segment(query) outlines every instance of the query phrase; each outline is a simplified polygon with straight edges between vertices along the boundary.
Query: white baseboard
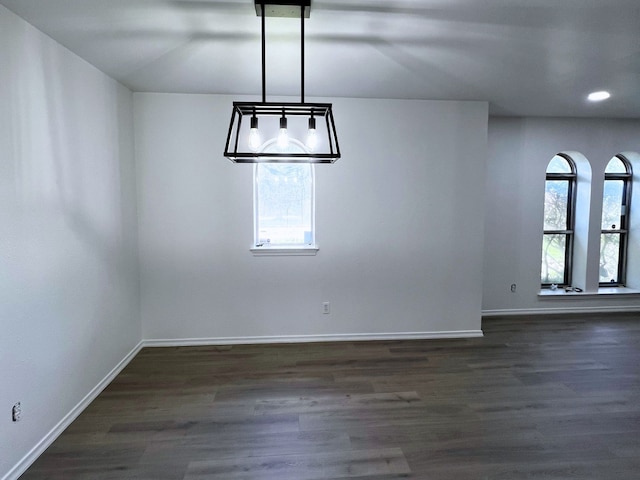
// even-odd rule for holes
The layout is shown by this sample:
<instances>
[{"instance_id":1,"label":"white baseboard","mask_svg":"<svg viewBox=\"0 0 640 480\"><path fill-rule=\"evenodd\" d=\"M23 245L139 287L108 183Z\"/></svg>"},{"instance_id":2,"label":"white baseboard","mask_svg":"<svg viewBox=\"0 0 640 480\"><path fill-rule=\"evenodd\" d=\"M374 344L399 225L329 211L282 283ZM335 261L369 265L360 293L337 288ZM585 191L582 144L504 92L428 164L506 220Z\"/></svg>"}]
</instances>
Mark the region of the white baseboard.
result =
<instances>
[{"instance_id":1,"label":"white baseboard","mask_svg":"<svg viewBox=\"0 0 640 480\"><path fill-rule=\"evenodd\" d=\"M462 330L460 331L416 332L396 333L341 334L303 335L267 336L225 337L170 339L149 339L143 341L143 347L163 347L186 346L221 345L256 344L299 343L324 342L355 341L397 340L434 339L463 338L483 337L483 330Z\"/></svg>"},{"instance_id":2,"label":"white baseboard","mask_svg":"<svg viewBox=\"0 0 640 480\"><path fill-rule=\"evenodd\" d=\"M510 316L531 315L554 314L566 314L597 313L629 313L640 312L640 306L636 305L628 306L614 306L610 307L606 306L581 307L545 308L519 309L508 309L482 310L482 317L495 316Z\"/></svg>"},{"instance_id":3,"label":"white baseboard","mask_svg":"<svg viewBox=\"0 0 640 480\"><path fill-rule=\"evenodd\" d=\"M56 439L104 389L128 364L142 348L143 342L141 341L70 411L4 476L0 480L17 480L33 463Z\"/></svg>"}]
</instances>

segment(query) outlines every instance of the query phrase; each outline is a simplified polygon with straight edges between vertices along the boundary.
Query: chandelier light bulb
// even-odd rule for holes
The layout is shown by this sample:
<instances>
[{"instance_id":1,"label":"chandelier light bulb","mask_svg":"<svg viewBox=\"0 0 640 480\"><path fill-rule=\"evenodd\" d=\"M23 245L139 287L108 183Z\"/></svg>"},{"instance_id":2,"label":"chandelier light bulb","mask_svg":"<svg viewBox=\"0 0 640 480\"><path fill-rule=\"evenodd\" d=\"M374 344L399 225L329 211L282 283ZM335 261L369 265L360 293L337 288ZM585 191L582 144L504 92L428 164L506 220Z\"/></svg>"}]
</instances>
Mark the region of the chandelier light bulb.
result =
<instances>
[{"instance_id":1,"label":"chandelier light bulb","mask_svg":"<svg viewBox=\"0 0 640 480\"><path fill-rule=\"evenodd\" d=\"M284 129L280 129L277 142L279 148L284 148L288 147L289 143L289 139L287 129L283 128Z\"/></svg>"},{"instance_id":2,"label":"chandelier light bulb","mask_svg":"<svg viewBox=\"0 0 640 480\"><path fill-rule=\"evenodd\" d=\"M283 148L288 147L289 143L289 138L287 128L287 118L283 115L280 119L280 128L278 137L277 142L278 147Z\"/></svg>"},{"instance_id":3,"label":"chandelier light bulb","mask_svg":"<svg viewBox=\"0 0 640 480\"><path fill-rule=\"evenodd\" d=\"M307 136L306 145L310 151L314 151L317 146L318 140L316 130L316 121L314 117L309 118L309 126Z\"/></svg>"},{"instance_id":4,"label":"chandelier light bulb","mask_svg":"<svg viewBox=\"0 0 640 480\"><path fill-rule=\"evenodd\" d=\"M254 152L258 150L261 144L261 140L258 129L258 119L254 115L251 119L251 126L249 134L249 141L248 139L249 148Z\"/></svg>"},{"instance_id":5,"label":"chandelier light bulb","mask_svg":"<svg viewBox=\"0 0 640 480\"><path fill-rule=\"evenodd\" d=\"M310 151L314 151L316 149L318 141L317 135L315 129L310 129L308 132L306 145Z\"/></svg>"}]
</instances>

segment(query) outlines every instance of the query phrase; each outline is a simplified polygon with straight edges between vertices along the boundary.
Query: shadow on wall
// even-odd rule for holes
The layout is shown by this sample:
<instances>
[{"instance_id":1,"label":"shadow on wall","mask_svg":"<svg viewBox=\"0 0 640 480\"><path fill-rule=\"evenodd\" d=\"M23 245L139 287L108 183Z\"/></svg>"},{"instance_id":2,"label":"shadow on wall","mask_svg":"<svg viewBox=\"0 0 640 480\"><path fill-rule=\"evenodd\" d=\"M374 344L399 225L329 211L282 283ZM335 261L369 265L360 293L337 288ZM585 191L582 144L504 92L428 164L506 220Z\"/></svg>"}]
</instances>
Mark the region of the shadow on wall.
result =
<instances>
[{"instance_id":1,"label":"shadow on wall","mask_svg":"<svg viewBox=\"0 0 640 480\"><path fill-rule=\"evenodd\" d=\"M124 132L121 120L127 116L119 99L117 84L95 70L95 82L83 81L87 69L86 65L78 64L82 72L62 71L60 65L70 65L62 58L66 53L55 44L30 36L24 44L30 55L37 50L39 58L15 68L16 74L12 76L11 108L15 198L21 215L26 214L30 220L29 231L41 236L37 241L46 243L67 240L69 234L80 243L89 255L99 259L101 264L114 276L120 270L113 260L121 257L122 243L132 225L125 212L136 207L122 204L134 200L133 189L122 184L127 172L122 172L123 162L133 163L133 159L122 158L123 145L131 135ZM58 224L62 218L64 225Z\"/></svg>"}]
</instances>

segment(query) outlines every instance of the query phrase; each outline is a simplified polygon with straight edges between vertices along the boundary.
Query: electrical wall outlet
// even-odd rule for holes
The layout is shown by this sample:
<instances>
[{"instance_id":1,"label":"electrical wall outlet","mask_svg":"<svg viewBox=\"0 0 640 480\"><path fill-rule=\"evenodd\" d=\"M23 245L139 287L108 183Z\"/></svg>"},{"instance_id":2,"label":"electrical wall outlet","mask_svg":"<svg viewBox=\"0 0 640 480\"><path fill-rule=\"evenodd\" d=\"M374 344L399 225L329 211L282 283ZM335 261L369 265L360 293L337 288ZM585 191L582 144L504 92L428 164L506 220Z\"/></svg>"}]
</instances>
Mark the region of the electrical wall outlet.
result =
<instances>
[{"instance_id":1,"label":"electrical wall outlet","mask_svg":"<svg viewBox=\"0 0 640 480\"><path fill-rule=\"evenodd\" d=\"M330 312L330 302L323 302L322 305L322 310L323 314L329 314Z\"/></svg>"},{"instance_id":2,"label":"electrical wall outlet","mask_svg":"<svg viewBox=\"0 0 640 480\"><path fill-rule=\"evenodd\" d=\"M12 407L12 422L16 422L20 421L22 417L22 413L21 404L22 403L18 402Z\"/></svg>"}]
</instances>

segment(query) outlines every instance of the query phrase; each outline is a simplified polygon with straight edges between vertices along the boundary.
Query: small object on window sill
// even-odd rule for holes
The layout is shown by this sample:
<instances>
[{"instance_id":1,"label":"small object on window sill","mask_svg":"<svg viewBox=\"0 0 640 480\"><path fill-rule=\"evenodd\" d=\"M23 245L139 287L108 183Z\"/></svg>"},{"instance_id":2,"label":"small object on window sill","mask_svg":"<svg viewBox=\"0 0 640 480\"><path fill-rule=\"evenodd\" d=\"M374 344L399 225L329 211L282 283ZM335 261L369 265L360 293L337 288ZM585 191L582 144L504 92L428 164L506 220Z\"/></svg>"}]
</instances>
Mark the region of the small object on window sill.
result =
<instances>
[{"instance_id":1,"label":"small object on window sill","mask_svg":"<svg viewBox=\"0 0 640 480\"><path fill-rule=\"evenodd\" d=\"M549 290L556 291L558 289L558 285L556 284L551 284L549 288L551 289Z\"/></svg>"},{"instance_id":2,"label":"small object on window sill","mask_svg":"<svg viewBox=\"0 0 640 480\"><path fill-rule=\"evenodd\" d=\"M578 293L583 292L583 289L582 289L578 287L577 287L568 286L564 287L565 292L569 293L572 292Z\"/></svg>"}]
</instances>

